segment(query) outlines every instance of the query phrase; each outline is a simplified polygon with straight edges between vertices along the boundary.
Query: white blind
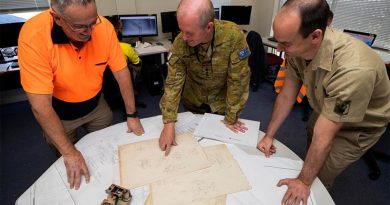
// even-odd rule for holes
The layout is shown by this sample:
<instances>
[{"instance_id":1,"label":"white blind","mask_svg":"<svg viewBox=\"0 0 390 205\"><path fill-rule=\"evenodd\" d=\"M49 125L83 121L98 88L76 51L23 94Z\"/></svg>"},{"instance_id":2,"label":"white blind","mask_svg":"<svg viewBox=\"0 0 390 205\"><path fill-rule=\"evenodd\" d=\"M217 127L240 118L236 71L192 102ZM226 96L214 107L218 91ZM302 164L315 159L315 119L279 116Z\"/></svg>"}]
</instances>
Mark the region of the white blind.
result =
<instances>
[{"instance_id":1,"label":"white blind","mask_svg":"<svg viewBox=\"0 0 390 205\"><path fill-rule=\"evenodd\" d=\"M0 0L0 13L14 13L20 11L24 11L41 10L49 7L50 4L49 3L50 0Z\"/></svg>"},{"instance_id":2,"label":"white blind","mask_svg":"<svg viewBox=\"0 0 390 205\"><path fill-rule=\"evenodd\" d=\"M390 49L390 0L336 0L335 8L333 8L334 16L332 26L341 30L346 29L364 32L369 33L377 34L377 38L374 42L373 46L383 48Z\"/></svg>"},{"instance_id":3,"label":"white blind","mask_svg":"<svg viewBox=\"0 0 390 205\"><path fill-rule=\"evenodd\" d=\"M390 49L390 0L327 0L328 4L329 4L331 9L334 13L334 16L332 26L338 29L343 30L345 29L359 31L369 33L377 34L377 37L375 41L373 46L383 48ZM280 0L280 8L286 0Z\"/></svg>"}]
</instances>

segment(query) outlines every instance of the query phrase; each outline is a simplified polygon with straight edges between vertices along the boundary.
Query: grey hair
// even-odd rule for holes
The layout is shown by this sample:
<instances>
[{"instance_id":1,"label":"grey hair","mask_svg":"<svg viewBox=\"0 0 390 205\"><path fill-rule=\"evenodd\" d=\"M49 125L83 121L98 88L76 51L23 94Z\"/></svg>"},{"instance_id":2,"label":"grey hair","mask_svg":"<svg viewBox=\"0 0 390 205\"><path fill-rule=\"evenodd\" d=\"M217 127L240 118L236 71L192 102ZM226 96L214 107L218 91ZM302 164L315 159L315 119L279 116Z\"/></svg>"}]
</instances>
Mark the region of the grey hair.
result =
<instances>
[{"instance_id":1,"label":"grey hair","mask_svg":"<svg viewBox=\"0 0 390 205\"><path fill-rule=\"evenodd\" d=\"M65 9L71 5L80 5L85 6L91 3L97 4L95 2L95 0L51 0L51 7L56 9L56 11L61 13L62 14L64 13Z\"/></svg>"},{"instance_id":2,"label":"grey hair","mask_svg":"<svg viewBox=\"0 0 390 205\"><path fill-rule=\"evenodd\" d=\"M214 15L214 8L213 3L209 0L206 8L202 9L201 8L200 15L199 23L201 27L206 27L209 22L214 20L215 16Z\"/></svg>"},{"instance_id":3,"label":"grey hair","mask_svg":"<svg viewBox=\"0 0 390 205\"><path fill-rule=\"evenodd\" d=\"M212 0L205 0L207 1L205 5L204 3L203 5L196 8L196 12L198 13L199 17L199 26L203 27L202 28L206 27L209 22L213 21L215 17L214 14L214 7L212 2L210 1ZM177 13L181 13L181 14L185 11L182 11L181 6L190 4L190 0L181 0L178 6Z\"/></svg>"}]
</instances>

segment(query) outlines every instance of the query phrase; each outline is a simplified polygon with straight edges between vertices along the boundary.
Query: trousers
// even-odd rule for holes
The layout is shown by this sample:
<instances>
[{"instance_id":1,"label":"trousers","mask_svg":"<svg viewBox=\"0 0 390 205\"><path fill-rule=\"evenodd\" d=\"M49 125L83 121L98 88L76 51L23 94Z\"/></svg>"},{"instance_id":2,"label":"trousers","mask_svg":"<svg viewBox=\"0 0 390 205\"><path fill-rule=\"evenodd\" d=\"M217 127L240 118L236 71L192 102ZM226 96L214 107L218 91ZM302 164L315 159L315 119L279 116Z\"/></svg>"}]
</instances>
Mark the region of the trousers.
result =
<instances>
[{"instance_id":1,"label":"trousers","mask_svg":"<svg viewBox=\"0 0 390 205\"><path fill-rule=\"evenodd\" d=\"M318 175L319 178L326 188L329 190L332 188L335 178L351 164L361 158L363 154L377 142L386 130L386 127L382 127L362 128L346 128L342 127L336 135L333 140L329 155L327 157ZM319 116L319 114L313 111L308 123L307 134L307 149L310 146L313 135L314 126Z\"/></svg>"}]
</instances>

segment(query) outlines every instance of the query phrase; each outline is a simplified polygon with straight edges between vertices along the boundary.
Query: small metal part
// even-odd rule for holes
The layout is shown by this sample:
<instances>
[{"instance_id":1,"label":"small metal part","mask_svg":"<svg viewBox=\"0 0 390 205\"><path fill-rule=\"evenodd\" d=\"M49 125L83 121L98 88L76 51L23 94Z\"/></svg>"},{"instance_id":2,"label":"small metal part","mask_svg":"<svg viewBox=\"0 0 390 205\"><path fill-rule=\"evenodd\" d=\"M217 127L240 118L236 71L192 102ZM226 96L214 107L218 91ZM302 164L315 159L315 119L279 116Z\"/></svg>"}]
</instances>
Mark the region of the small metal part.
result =
<instances>
[{"instance_id":1,"label":"small metal part","mask_svg":"<svg viewBox=\"0 0 390 205\"><path fill-rule=\"evenodd\" d=\"M108 193L107 199L104 199L101 205L129 205L132 198L132 196L129 190L120 186L113 184L107 189L106 190L107 195Z\"/></svg>"}]
</instances>

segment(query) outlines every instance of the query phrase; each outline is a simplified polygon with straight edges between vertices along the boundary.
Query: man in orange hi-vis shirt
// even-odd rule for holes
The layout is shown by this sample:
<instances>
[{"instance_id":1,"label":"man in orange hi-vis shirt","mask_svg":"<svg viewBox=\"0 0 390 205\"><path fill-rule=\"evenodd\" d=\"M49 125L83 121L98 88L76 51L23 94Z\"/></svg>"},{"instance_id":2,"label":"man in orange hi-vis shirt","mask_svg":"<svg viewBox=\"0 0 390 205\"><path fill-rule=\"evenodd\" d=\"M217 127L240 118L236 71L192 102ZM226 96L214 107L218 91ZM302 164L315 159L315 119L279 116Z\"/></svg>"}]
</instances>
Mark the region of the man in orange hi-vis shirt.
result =
<instances>
[{"instance_id":1,"label":"man in orange hi-vis shirt","mask_svg":"<svg viewBox=\"0 0 390 205\"><path fill-rule=\"evenodd\" d=\"M103 72L108 65L119 85L126 109L128 132L133 132L137 135L141 135L144 131L136 112L130 73L114 30L112 25L103 17L98 15L95 0L51 0L51 8L28 20L24 25L20 33L18 45L19 51L19 60L22 86L26 92L34 114L41 127L48 142L63 156L70 188L78 189L81 181L81 176L85 175L87 184L90 178L89 170L83 156L73 144L76 140L77 127L84 127L89 133L109 126L112 122L112 112L101 95Z\"/></svg>"}]
</instances>

